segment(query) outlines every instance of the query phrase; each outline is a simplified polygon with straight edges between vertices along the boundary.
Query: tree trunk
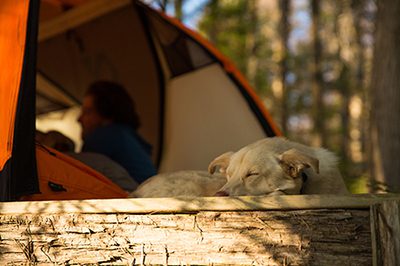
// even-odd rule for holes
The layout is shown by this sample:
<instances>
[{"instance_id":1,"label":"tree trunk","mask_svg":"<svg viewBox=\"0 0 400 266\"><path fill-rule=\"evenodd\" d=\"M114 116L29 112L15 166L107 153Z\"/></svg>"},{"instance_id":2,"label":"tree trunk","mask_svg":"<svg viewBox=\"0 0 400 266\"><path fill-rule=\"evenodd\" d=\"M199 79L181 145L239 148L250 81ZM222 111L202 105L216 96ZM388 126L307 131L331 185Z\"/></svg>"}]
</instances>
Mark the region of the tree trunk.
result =
<instances>
[{"instance_id":1,"label":"tree trunk","mask_svg":"<svg viewBox=\"0 0 400 266\"><path fill-rule=\"evenodd\" d=\"M289 23L290 9L290 0L280 0L279 3L281 12L280 23L281 50L280 69L280 76L282 87L281 110L281 121L282 131L284 135L287 135L287 126L289 114L288 113L288 102L287 98L288 96L288 92L286 84L286 77L288 73L288 52L289 54L288 46L288 42L290 27Z\"/></svg>"},{"instance_id":2,"label":"tree trunk","mask_svg":"<svg viewBox=\"0 0 400 266\"><path fill-rule=\"evenodd\" d=\"M250 20L249 27L249 31L246 37L246 54L248 54L247 61L246 71L246 75L248 79L253 86L255 85L256 77L258 66L257 48L258 40L258 33L259 35L258 28L259 28L258 21L258 17L257 10L258 0L248 1L247 4L249 19Z\"/></svg>"},{"instance_id":3,"label":"tree trunk","mask_svg":"<svg viewBox=\"0 0 400 266\"><path fill-rule=\"evenodd\" d=\"M369 101L368 88L366 84L366 74L367 70L366 57L366 52L367 48L363 41L363 37L365 33L365 27L362 22L365 18L365 11L364 11L366 4L366 0L352 0L352 9L356 33L357 51L356 50L357 56L356 83L356 89L362 100L362 111L359 123L359 128L361 133L360 140L361 144L362 160L363 163L362 172L366 172L370 163L370 150L368 145L370 137L369 136L369 115L368 111L370 106Z\"/></svg>"},{"instance_id":4,"label":"tree trunk","mask_svg":"<svg viewBox=\"0 0 400 266\"><path fill-rule=\"evenodd\" d=\"M340 29L339 20L344 8L342 2L338 2L336 6L335 24L334 29L335 34L338 41L337 58L338 63L341 64L341 69L339 77L337 81L337 86L341 94L342 101L340 114L341 116L341 144L340 142L341 149L340 156L345 165L344 169L346 174L348 169L347 166L351 159L349 145L350 147L350 99L352 95L350 80L351 79L350 74L351 70L350 67L346 61L342 56L342 45L344 41L341 34Z\"/></svg>"},{"instance_id":5,"label":"tree trunk","mask_svg":"<svg viewBox=\"0 0 400 266\"><path fill-rule=\"evenodd\" d=\"M218 0L210 0L208 4L209 12L208 17L209 15L212 19L212 23L209 28L208 31L208 37L211 43L215 44L216 45L218 40L217 35L218 37L219 31L219 29L217 20L219 13L220 15L219 9L219 5Z\"/></svg>"},{"instance_id":6,"label":"tree trunk","mask_svg":"<svg viewBox=\"0 0 400 266\"><path fill-rule=\"evenodd\" d=\"M376 30L374 54L371 90L372 109L371 116L371 131L373 155L373 161L372 174L373 180L376 185L375 189L378 191L400 192L400 164L397 160L400 153L400 45L400 22L399 18L400 10L400 1L385 0L376 1L378 6L376 25Z\"/></svg>"},{"instance_id":7,"label":"tree trunk","mask_svg":"<svg viewBox=\"0 0 400 266\"><path fill-rule=\"evenodd\" d=\"M158 3L158 4L163 12L166 12L166 8L168 4L169 0L159 0Z\"/></svg>"},{"instance_id":8,"label":"tree trunk","mask_svg":"<svg viewBox=\"0 0 400 266\"><path fill-rule=\"evenodd\" d=\"M311 4L312 14L312 25L313 45L314 53L312 70L313 74L312 88L313 104L313 109L312 111L314 123L314 134L313 145L318 146L326 146L326 135L324 123L324 117L323 94L323 83L321 67L321 57L322 51L321 42L319 34L320 18L320 0L312 0Z\"/></svg>"},{"instance_id":9,"label":"tree trunk","mask_svg":"<svg viewBox=\"0 0 400 266\"><path fill-rule=\"evenodd\" d=\"M350 81L351 77L350 76L350 69L346 62L343 62L343 64L339 79L339 85L341 86L340 90L342 95L341 116L342 127L341 146L341 156L342 161L346 164L350 163L351 159L350 152L350 100L352 96L351 86Z\"/></svg>"},{"instance_id":10,"label":"tree trunk","mask_svg":"<svg viewBox=\"0 0 400 266\"><path fill-rule=\"evenodd\" d=\"M184 0L175 0L174 3L175 13L175 17L181 21L182 21L183 17L183 4Z\"/></svg>"}]
</instances>

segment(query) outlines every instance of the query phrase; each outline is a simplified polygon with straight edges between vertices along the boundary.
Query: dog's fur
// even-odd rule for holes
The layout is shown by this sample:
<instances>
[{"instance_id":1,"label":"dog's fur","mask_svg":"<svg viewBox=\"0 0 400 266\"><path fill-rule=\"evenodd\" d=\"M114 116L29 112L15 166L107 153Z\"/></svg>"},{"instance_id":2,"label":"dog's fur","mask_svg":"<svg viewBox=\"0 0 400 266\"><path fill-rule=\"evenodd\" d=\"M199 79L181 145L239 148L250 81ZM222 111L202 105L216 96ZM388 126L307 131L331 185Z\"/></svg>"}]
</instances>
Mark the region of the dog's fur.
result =
<instances>
[{"instance_id":1,"label":"dog's fur","mask_svg":"<svg viewBox=\"0 0 400 266\"><path fill-rule=\"evenodd\" d=\"M209 174L197 171L184 171L173 173L156 175L141 185L131 196L138 197L163 197L186 196L205 196L222 195L226 196L261 195L306 194L344 194L348 193L337 166L337 160L334 154L324 149L310 147L278 137L266 138L244 147L236 152L227 152L214 159L208 166ZM221 175L226 178L224 181Z\"/></svg>"},{"instance_id":2,"label":"dog's fur","mask_svg":"<svg viewBox=\"0 0 400 266\"><path fill-rule=\"evenodd\" d=\"M182 171L159 174L150 178L140 185L134 192L130 194L130 197L146 198L163 197L192 196L190 197L213 196L226 182L226 178L222 175L217 173L212 175L205 171L191 171Z\"/></svg>"}]
</instances>

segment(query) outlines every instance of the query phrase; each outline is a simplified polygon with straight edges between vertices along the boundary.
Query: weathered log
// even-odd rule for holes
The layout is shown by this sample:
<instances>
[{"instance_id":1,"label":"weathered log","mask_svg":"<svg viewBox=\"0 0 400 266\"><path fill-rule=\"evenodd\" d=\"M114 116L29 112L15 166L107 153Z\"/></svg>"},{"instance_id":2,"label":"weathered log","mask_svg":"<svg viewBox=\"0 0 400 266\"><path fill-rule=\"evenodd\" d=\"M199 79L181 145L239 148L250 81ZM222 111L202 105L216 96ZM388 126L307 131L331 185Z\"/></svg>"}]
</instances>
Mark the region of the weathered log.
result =
<instances>
[{"instance_id":1,"label":"weathered log","mask_svg":"<svg viewBox=\"0 0 400 266\"><path fill-rule=\"evenodd\" d=\"M329 208L369 208L371 205L392 199L400 199L400 195L396 194L381 194L373 195L369 194L365 195L354 195L341 196L331 195L301 195L279 196L264 197L260 196L226 197L209 197L187 198L153 198L133 199L87 200L55 201L42 201L14 202L0 203L0 211L2 214L25 213L114 213L174 213L205 211L274 210L314 209Z\"/></svg>"},{"instance_id":2,"label":"weathered log","mask_svg":"<svg viewBox=\"0 0 400 266\"><path fill-rule=\"evenodd\" d=\"M371 207L371 221L373 252L373 264L376 265L394 265L392 266L400 265L400 201L391 200L376 204Z\"/></svg>"},{"instance_id":3,"label":"weathered log","mask_svg":"<svg viewBox=\"0 0 400 266\"><path fill-rule=\"evenodd\" d=\"M290 211L206 212L201 212L194 214L156 214L152 215L118 214L99 214L11 215L3 215L0 220L1 250L0 260L4 262L23 263L29 262L40 263L83 264L87 263L110 264L132 263L143 264L224 264L293 265L371 265L372 257L368 210L310 210L308 211Z\"/></svg>"},{"instance_id":4,"label":"weathered log","mask_svg":"<svg viewBox=\"0 0 400 266\"><path fill-rule=\"evenodd\" d=\"M399 195L373 196L324 196L244 197L232 198L158 199L136 199L0 203L0 264L23 265L28 263L40 265L64 264L69 265L130 265L134 264L197 265L223 264L252 265L373 265L373 255L378 252L371 237L377 239L376 235L371 233L371 225L380 224L380 220L372 220L370 208L374 204L384 202L388 199L399 199Z\"/></svg>"}]
</instances>

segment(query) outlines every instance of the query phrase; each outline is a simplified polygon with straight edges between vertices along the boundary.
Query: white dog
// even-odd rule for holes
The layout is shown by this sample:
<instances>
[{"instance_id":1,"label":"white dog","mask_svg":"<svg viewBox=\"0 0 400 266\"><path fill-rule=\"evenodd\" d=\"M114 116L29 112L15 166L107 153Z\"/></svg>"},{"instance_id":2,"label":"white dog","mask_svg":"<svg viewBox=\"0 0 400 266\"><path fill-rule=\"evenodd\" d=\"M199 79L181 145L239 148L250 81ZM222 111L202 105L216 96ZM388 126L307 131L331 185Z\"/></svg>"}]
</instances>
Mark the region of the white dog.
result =
<instances>
[{"instance_id":1,"label":"white dog","mask_svg":"<svg viewBox=\"0 0 400 266\"><path fill-rule=\"evenodd\" d=\"M227 196L262 195L307 194L344 194L348 193L337 166L337 160L334 154L324 149L310 147L278 137L266 138L244 147L238 151L224 153L213 160L208 167L209 173L197 171L184 171L173 173L156 175L142 184L138 188L131 196L138 197L163 197L186 196L210 196L214 195ZM218 168L220 173L215 173Z\"/></svg>"}]
</instances>

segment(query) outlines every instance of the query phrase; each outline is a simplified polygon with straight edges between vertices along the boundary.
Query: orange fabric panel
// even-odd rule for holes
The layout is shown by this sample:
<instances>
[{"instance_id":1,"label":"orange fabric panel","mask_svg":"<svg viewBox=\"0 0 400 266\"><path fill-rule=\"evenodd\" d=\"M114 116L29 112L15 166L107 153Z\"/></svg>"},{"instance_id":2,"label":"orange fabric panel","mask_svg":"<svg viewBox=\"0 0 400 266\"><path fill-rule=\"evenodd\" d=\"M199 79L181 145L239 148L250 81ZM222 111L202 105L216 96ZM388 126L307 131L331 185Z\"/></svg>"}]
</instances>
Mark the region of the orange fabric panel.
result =
<instances>
[{"instance_id":1,"label":"orange fabric panel","mask_svg":"<svg viewBox=\"0 0 400 266\"><path fill-rule=\"evenodd\" d=\"M68 156L53 149L36 144L37 168L38 166L39 185L41 193L27 196L23 196L20 200L69 200L92 199L123 198L127 198L127 193L109 179L86 165ZM67 191L53 191L49 186L49 181L63 187Z\"/></svg>"},{"instance_id":2,"label":"orange fabric panel","mask_svg":"<svg viewBox=\"0 0 400 266\"><path fill-rule=\"evenodd\" d=\"M222 64L226 72L232 74L248 93L252 98L256 104L259 109L262 113L277 136L282 136L282 133L273 120L270 114L267 110L254 90L250 85L247 80L235 66L233 62L224 55L212 44L198 33L188 28L177 19L169 16L162 12L159 12L160 15L172 24L179 28L198 42L203 46L219 60Z\"/></svg>"},{"instance_id":3,"label":"orange fabric panel","mask_svg":"<svg viewBox=\"0 0 400 266\"><path fill-rule=\"evenodd\" d=\"M74 6L87 2L91 0L42 0L42 3L56 5L60 6L63 5Z\"/></svg>"},{"instance_id":4,"label":"orange fabric panel","mask_svg":"<svg viewBox=\"0 0 400 266\"><path fill-rule=\"evenodd\" d=\"M42 0L40 4L40 10L39 21L42 22L53 18L58 16L62 14L63 10L62 6L60 4L56 4L51 2L48 2L48 0L44 1Z\"/></svg>"},{"instance_id":5,"label":"orange fabric panel","mask_svg":"<svg viewBox=\"0 0 400 266\"><path fill-rule=\"evenodd\" d=\"M20 83L24 54L28 13L29 7L29 0L1 0L0 5L0 60L2 67L0 78L0 164L0 172L7 161L11 157L12 149L16 108Z\"/></svg>"}]
</instances>

